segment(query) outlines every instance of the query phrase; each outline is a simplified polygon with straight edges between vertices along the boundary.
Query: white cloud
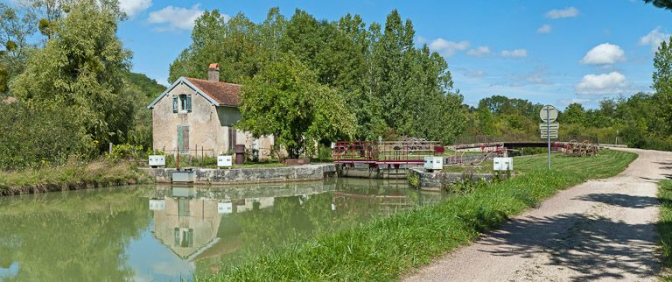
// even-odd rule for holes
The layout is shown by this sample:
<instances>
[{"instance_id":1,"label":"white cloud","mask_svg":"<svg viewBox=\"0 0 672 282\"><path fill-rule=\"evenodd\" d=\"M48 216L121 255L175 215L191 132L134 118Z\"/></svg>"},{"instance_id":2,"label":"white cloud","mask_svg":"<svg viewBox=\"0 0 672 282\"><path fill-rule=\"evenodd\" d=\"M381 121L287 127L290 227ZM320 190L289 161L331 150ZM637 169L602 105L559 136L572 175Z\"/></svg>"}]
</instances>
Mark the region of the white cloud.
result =
<instances>
[{"instance_id":1,"label":"white cloud","mask_svg":"<svg viewBox=\"0 0 672 282\"><path fill-rule=\"evenodd\" d=\"M427 43L427 39L425 37L421 36L417 36L416 39L416 43L421 45Z\"/></svg>"},{"instance_id":2,"label":"white cloud","mask_svg":"<svg viewBox=\"0 0 672 282\"><path fill-rule=\"evenodd\" d=\"M653 52L655 53L662 42L669 39L671 35L672 34L665 33L660 31L660 27L657 27L646 35L640 38L639 43L639 45L645 46L646 45L651 45L652 51Z\"/></svg>"},{"instance_id":3,"label":"white cloud","mask_svg":"<svg viewBox=\"0 0 672 282\"><path fill-rule=\"evenodd\" d=\"M501 56L506 57L512 57L516 58L525 57L527 56L527 50L525 49L515 49L513 50L505 50L501 52Z\"/></svg>"},{"instance_id":4,"label":"white cloud","mask_svg":"<svg viewBox=\"0 0 672 282\"><path fill-rule=\"evenodd\" d=\"M470 47L470 41L461 41L457 42L447 41L441 38L439 38L432 41L429 45L430 49L439 53L447 57L453 56L457 51L463 51Z\"/></svg>"},{"instance_id":5,"label":"white cloud","mask_svg":"<svg viewBox=\"0 0 672 282\"><path fill-rule=\"evenodd\" d=\"M119 6L122 11L125 12L128 17L133 17L136 15L152 6L152 0L119 0Z\"/></svg>"},{"instance_id":6,"label":"white cloud","mask_svg":"<svg viewBox=\"0 0 672 282\"><path fill-rule=\"evenodd\" d=\"M475 70L464 68L460 68L459 70L465 77L474 78L481 78L487 76L487 74L485 71L479 70Z\"/></svg>"},{"instance_id":7,"label":"white cloud","mask_svg":"<svg viewBox=\"0 0 672 282\"><path fill-rule=\"evenodd\" d=\"M542 34L549 33L552 31L552 26L548 24L545 24L543 25L537 29L537 32Z\"/></svg>"},{"instance_id":8,"label":"white cloud","mask_svg":"<svg viewBox=\"0 0 672 282\"><path fill-rule=\"evenodd\" d=\"M608 43L603 43L589 50L580 62L584 64L613 64L617 62L625 61L626 57L624 51L617 45L612 44Z\"/></svg>"},{"instance_id":9,"label":"white cloud","mask_svg":"<svg viewBox=\"0 0 672 282\"><path fill-rule=\"evenodd\" d=\"M488 46L479 46L479 47L472 49L470 49L467 53L467 55L472 56L483 57L481 56L489 55L491 52Z\"/></svg>"},{"instance_id":10,"label":"white cloud","mask_svg":"<svg viewBox=\"0 0 672 282\"><path fill-rule=\"evenodd\" d=\"M168 6L160 10L149 13L149 22L156 24L164 24L164 26L156 29L162 31L173 30L177 29L188 30L193 28L196 19L203 14L203 10L200 9L199 4L197 4L188 9L179 7Z\"/></svg>"},{"instance_id":11,"label":"white cloud","mask_svg":"<svg viewBox=\"0 0 672 282\"><path fill-rule=\"evenodd\" d=\"M575 85L575 91L577 94L590 95L596 95L619 94L626 92L628 89L628 84L625 76L618 72L610 72L612 73L598 75L592 74L585 75L579 83Z\"/></svg>"},{"instance_id":12,"label":"white cloud","mask_svg":"<svg viewBox=\"0 0 672 282\"><path fill-rule=\"evenodd\" d=\"M548 12L544 15L548 18L554 19L569 18L577 17L579 14L579 10L573 7L571 7L564 9L561 10L555 9Z\"/></svg>"}]
</instances>

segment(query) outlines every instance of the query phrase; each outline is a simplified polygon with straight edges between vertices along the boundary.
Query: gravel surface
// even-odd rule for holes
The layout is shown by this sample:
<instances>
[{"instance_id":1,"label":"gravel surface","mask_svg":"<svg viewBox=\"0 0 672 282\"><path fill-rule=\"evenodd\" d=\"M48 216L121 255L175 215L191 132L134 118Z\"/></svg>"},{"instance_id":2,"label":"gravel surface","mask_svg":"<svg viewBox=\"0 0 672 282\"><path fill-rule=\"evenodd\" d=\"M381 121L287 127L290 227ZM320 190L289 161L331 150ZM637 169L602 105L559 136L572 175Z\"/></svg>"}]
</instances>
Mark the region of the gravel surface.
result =
<instances>
[{"instance_id":1,"label":"gravel surface","mask_svg":"<svg viewBox=\"0 0 672 282\"><path fill-rule=\"evenodd\" d=\"M600 281L657 281L660 265L657 253L655 224L658 218L657 181L672 176L672 153L632 149L622 149L640 154L638 158L622 173L614 177L601 180L592 180L560 192L543 202L539 207L512 219L499 229L484 235L471 245L456 250L406 277L404 281Z\"/></svg>"}]
</instances>

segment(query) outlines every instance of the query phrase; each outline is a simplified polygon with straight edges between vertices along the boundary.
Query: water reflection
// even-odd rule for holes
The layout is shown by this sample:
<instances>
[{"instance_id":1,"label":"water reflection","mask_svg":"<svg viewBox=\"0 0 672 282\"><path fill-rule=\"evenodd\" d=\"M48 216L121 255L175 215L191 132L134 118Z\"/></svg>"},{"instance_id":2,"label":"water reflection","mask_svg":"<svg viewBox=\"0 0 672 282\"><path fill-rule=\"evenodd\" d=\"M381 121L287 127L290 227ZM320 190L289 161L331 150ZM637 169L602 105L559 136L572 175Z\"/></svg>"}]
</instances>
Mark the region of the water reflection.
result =
<instances>
[{"instance_id":1,"label":"water reflection","mask_svg":"<svg viewBox=\"0 0 672 282\"><path fill-rule=\"evenodd\" d=\"M72 192L4 198L0 200L0 281L50 281L151 280L158 281L188 279L195 273L216 273L221 267L239 264L255 256L316 235L351 227L376 217L441 201L442 194L412 190L403 182L351 179L339 179L331 182L250 185L207 189L177 186L159 186Z\"/></svg>"}]
</instances>

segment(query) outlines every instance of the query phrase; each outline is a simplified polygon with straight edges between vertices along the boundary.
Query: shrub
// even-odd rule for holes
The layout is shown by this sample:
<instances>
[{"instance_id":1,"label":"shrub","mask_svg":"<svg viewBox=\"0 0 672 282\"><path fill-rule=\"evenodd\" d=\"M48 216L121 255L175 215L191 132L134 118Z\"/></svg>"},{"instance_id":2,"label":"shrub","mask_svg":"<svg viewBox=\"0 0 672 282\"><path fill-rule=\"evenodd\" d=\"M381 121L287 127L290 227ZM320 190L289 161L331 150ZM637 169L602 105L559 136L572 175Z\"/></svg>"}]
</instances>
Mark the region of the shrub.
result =
<instances>
[{"instance_id":1,"label":"shrub","mask_svg":"<svg viewBox=\"0 0 672 282\"><path fill-rule=\"evenodd\" d=\"M82 159L89 159L97 153L98 140L92 140L90 136L84 132L84 127L76 121L76 112L63 109L48 103L34 105L17 102L7 105L0 102L0 153L0 168L9 169L36 168L51 164L63 165L70 156L75 155Z\"/></svg>"}]
</instances>

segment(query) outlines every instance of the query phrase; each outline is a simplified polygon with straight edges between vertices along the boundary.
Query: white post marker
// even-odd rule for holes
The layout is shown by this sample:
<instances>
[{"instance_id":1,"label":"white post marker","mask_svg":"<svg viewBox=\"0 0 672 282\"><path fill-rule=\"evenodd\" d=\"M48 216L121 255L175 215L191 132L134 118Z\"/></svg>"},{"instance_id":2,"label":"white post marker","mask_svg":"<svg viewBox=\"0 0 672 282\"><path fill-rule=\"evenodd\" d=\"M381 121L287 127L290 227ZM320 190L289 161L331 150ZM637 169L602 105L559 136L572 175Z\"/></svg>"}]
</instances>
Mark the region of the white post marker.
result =
<instances>
[{"instance_id":1,"label":"white post marker","mask_svg":"<svg viewBox=\"0 0 672 282\"><path fill-rule=\"evenodd\" d=\"M540 117L542 121L546 123L546 133L548 149L548 169L551 170L551 159L550 161L551 149L550 142L551 136L550 132L551 126L551 122L553 122L557 119L558 115L558 111L554 106L550 105L545 105L540 111ZM543 130L542 135L543 137Z\"/></svg>"}]
</instances>

